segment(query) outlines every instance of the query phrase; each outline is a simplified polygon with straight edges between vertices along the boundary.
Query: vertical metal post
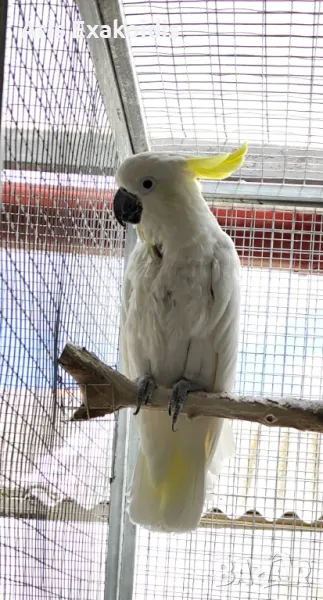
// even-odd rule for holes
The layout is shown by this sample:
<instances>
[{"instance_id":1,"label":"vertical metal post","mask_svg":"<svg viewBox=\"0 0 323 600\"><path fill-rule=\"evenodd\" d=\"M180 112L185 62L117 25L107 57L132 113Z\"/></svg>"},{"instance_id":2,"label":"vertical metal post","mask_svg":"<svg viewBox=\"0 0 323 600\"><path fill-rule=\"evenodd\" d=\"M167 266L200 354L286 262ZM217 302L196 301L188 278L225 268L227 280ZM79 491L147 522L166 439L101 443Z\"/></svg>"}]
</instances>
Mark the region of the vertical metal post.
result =
<instances>
[{"instance_id":1,"label":"vertical metal post","mask_svg":"<svg viewBox=\"0 0 323 600\"><path fill-rule=\"evenodd\" d=\"M133 594L134 579L136 548L136 526L131 522L127 513L125 513L124 518L123 541L121 558L120 573L119 598L121 600L132 600ZM128 489L135 466L138 450L138 442L136 433L136 429L132 415L130 414L128 437L127 474L126 472L126 485Z\"/></svg>"},{"instance_id":2,"label":"vertical metal post","mask_svg":"<svg viewBox=\"0 0 323 600\"><path fill-rule=\"evenodd\" d=\"M4 130L5 126L4 111L4 82L5 60L5 50L6 42L7 24L8 4L7 0L0 0L0 198L1 200L2 184L2 173L4 161Z\"/></svg>"},{"instance_id":3,"label":"vertical metal post","mask_svg":"<svg viewBox=\"0 0 323 600\"><path fill-rule=\"evenodd\" d=\"M8 4L7 0L0 0L0 132L2 132L3 120L3 100L4 78L5 52L6 38L7 22Z\"/></svg>"},{"instance_id":4,"label":"vertical metal post","mask_svg":"<svg viewBox=\"0 0 323 600\"><path fill-rule=\"evenodd\" d=\"M123 525L122 548L120 559L119 600L132 600L133 592L136 542L136 527L131 523L127 512L123 513ZM135 465L138 448L136 427L134 421L131 410L128 410L129 424L127 433L128 437L125 476L125 491L129 486ZM137 240L137 236L133 227L128 227L127 232L125 254L125 266L127 266L130 254L135 245Z\"/></svg>"},{"instance_id":5,"label":"vertical metal post","mask_svg":"<svg viewBox=\"0 0 323 600\"><path fill-rule=\"evenodd\" d=\"M115 141L119 157L122 160L131 154L148 150L148 145L136 79L131 60L131 53L127 39L109 38L89 38L88 43L101 93L115 136ZM108 547L106 569L105 600L132 600L136 537L136 529L130 522L125 509L125 497L132 473L137 452L135 425L130 410L123 410L118 416L113 474L111 484ZM124 15L120 0L76 0L84 24L93 26L110 25L116 20L119 26L124 22ZM136 231L131 227L127 229L125 255L125 265L136 242Z\"/></svg>"},{"instance_id":6,"label":"vertical metal post","mask_svg":"<svg viewBox=\"0 0 323 600\"><path fill-rule=\"evenodd\" d=\"M116 431L115 458L112 475L110 501L108 546L104 600L132 600L136 535L135 526L131 523L125 510L126 506L125 501L126 492L134 465L134 458L136 454L136 441L131 412L128 408L119 412ZM133 228L128 227L126 236L125 257L125 268L131 252L136 242L136 234ZM119 364L121 363L122 357L120 357Z\"/></svg>"},{"instance_id":7,"label":"vertical metal post","mask_svg":"<svg viewBox=\"0 0 323 600\"><path fill-rule=\"evenodd\" d=\"M117 417L115 455L111 483L108 544L105 585L104 600L114 600L120 597L119 588L121 566L122 544L124 523L125 498L127 445L129 425L129 410L122 410Z\"/></svg>"}]
</instances>

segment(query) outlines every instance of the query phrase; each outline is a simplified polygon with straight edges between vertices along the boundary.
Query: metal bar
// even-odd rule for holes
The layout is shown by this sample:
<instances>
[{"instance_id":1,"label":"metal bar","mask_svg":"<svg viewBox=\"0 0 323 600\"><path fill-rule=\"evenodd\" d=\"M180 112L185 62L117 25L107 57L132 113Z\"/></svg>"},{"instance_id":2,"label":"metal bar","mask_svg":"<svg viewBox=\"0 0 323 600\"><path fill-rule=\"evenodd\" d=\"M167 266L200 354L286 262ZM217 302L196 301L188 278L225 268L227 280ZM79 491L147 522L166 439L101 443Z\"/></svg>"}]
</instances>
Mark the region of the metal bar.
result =
<instances>
[{"instance_id":1,"label":"metal bar","mask_svg":"<svg viewBox=\"0 0 323 600\"><path fill-rule=\"evenodd\" d=\"M137 83L131 61L131 57L127 39L117 38L97 38L89 37L88 42L103 100L114 132L120 158L123 160L127 155L148 150L148 144L142 115ZM123 21L122 9L118 0L77 0L82 19L85 25L95 26L110 25L116 19L119 26Z\"/></svg>"},{"instance_id":2,"label":"metal bar","mask_svg":"<svg viewBox=\"0 0 323 600\"><path fill-rule=\"evenodd\" d=\"M130 153L144 151L148 149L135 77L131 62L129 49L125 39L94 39L90 38L88 41L102 96L115 135L119 156L122 161ZM130 599L132 594L135 548L135 529L125 513L125 497L126 487L129 482L129 470L134 453L134 432L130 425L129 411L123 411L119 418L116 436L115 455L115 474L111 484L111 491L108 548L106 571L105 600ZM96 3L95 0L77 0L84 25L100 25L112 23L114 18L121 24L122 20L120 3L116 0ZM133 229L127 232L125 264L135 242L136 236ZM131 435L131 452L128 452L129 435Z\"/></svg>"},{"instance_id":3,"label":"metal bar","mask_svg":"<svg viewBox=\"0 0 323 600\"><path fill-rule=\"evenodd\" d=\"M279 530L302 531L300 532L311 531L316 532L323 529L323 520L319 519L311 522L306 522L301 519L295 514L290 513L276 519L269 520L259 514L254 514L251 512L236 518L227 517L226 515L215 512L214 514L210 513L202 516L199 527L204 528L218 529L223 528L237 529L268 530L273 532Z\"/></svg>"},{"instance_id":4,"label":"metal bar","mask_svg":"<svg viewBox=\"0 0 323 600\"><path fill-rule=\"evenodd\" d=\"M3 95L4 81L5 59L5 52L6 38L7 22L8 4L7 0L0 0L0 134L2 130L3 120Z\"/></svg>"},{"instance_id":5,"label":"metal bar","mask_svg":"<svg viewBox=\"0 0 323 600\"><path fill-rule=\"evenodd\" d=\"M110 120L118 155L121 161L132 153L133 149L124 112L123 102L121 97L109 46L109 40L100 37L96 38L91 37L87 41L92 58L103 102ZM77 2L84 25L99 26L103 25L98 5L96 0L77 0Z\"/></svg>"},{"instance_id":6,"label":"metal bar","mask_svg":"<svg viewBox=\"0 0 323 600\"><path fill-rule=\"evenodd\" d=\"M121 159L125 158L125 154L141 152L149 149L145 131L137 84L132 64L127 40L112 37L103 40L93 39L88 41L102 95L110 120L112 128L116 133L116 137L127 137L127 144L119 152ZM136 455L134 425L130 418L129 411L125 411L120 417L116 441L115 478L111 486L110 521L106 575L105 600L130 600L132 595L134 568L136 535L135 527L131 524L125 511L125 494L133 466L134 456ZM78 0L80 11L85 24L94 25L111 24L116 18L118 25L123 23L123 16L120 3L116 0ZM133 229L127 231L125 255L125 265L136 240L136 235ZM111 106L112 91L117 106ZM109 74L109 83L107 86L107 69ZM122 121L121 126L118 121Z\"/></svg>"},{"instance_id":7,"label":"metal bar","mask_svg":"<svg viewBox=\"0 0 323 600\"><path fill-rule=\"evenodd\" d=\"M125 510L125 494L130 479L133 466L134 456L136 452L133 420L131 422L131 410L122 410L119 416L116 433L115 456L114 471L111 484L109 526L108 549L106 568L106 579L104 600L131 600L132 596L134 569L136 534L135 526L131 523ZM130 254L136 242L136 234L133 227L128 227L126 236L125 255L125 268L129 259ZM122 356L119 357L119 366L122 361Z\"/></svg>"},{"instance_id":8,"label":"metal bar","mask_svg":"<svg viewBox=\"0 0 323 600\"><path fill-rule=\"evenodd\" d=\"M5 518L12 517L18 519L34 519L38 521L60 521L95 522L100 523L105 522L109 517L109 503L96 505L92 509L88 510L73 501L63 501L50 507L44 504L39 500L27 500L17 496L3 498L0 504L0 517ZM319 518L310 522L306 522L299 518L296 513L286 513L279 517L272 520L252 511L233 518L224 514L214 507L213 511L204 514L201 518L198 528L210 528L215 529L228 528L232 529L275 530L287 529L293 531L317 531L323 529L323 520ZM120 598L129 598L132 591L131 582L127 579L124 583L120 582ZM123 558L126 566L127 553L123 551Z\"/></svg>"},{"instance_id":9,"label":"metal bar","mask_svg":"<svg viewBox=\"0 0 323 600\"><path fill-rule=\"evenodd\" d=\"M59 162L60 148L64 146L65 132L45 130L39 131L37 147L33 148L33 139L34 133L33 129L6 126L5 135L12 142L7 146L4 158L4 168L14 170L43 171L48 172L81 173L95 175L113 175L113 165L109 164L105 150L110 143L110 137L104 132L100 133L86 132L69 132L70 143L64 155L64 164ZM304 185L300 182L294 184L262 182L256 182L257 172L253 173L249 168L249 176L250 182L227 180L223 182L209 181L205 182L204 189L213 193L221 193L259 199L267 198L290 199L304 199L309 202L323 199L323 188L318 182L314 185ZM148 148L147 144L143 145L138 132L134 130L134 124L132 124L133 136L139 138L129 142L129 154L133 147L136 153ZM138 123L140 107L139 102L129 106L128 110L133 112L132 121L136 120L139 129ZM89 162L88 148L94 145L98 150L93 161ZM323 152L317 151L317 161L323 164ZM14 148L19 148L19 157L12 152ZM271 149L271 153L279 152L279 147ZM276 171L276 180L284 173ZM73 148L73 152L68 152L68 148ZM125 135L129 134L128 126ZM101 89L107 82L101 84ZM190 153L194 153L193 146Z\"/></svg>"},{"instance_id":10,"label":"metal bar","mask_svg":"<svg viewBox=\"0 0 323 600\"><path fill-rule=\"evenodd\" d=\"M119 600L132 600L133 594L133 588L135 561L136 539L136 529L135 525L131 523L127 512L123 515L124 521L122 547L120 570L119 595ZM128 443L128 450L126 463L125 484L125 489L129 488L130 483L134 468L138 450L138 444L135 425L131 410L128 410L129 416ZM137 235L135 230L132 226L128 226L127 230L125 250L125 266L127 266L130 255L137 241Z\"/></svg>"},{"instance_id":11,"label":"metal bar","mask_svg":"<svg viewBox=\"0 0 323 600\"><path fill-rule=\"evenodd\" d=\"M118 85L120 95L123 105L123 109L126 119L134 153L138 153L148 150L148 141L143 118L143 108L135 71L132 64L131 52L127 38L123 39L118 37L110 37L109 44L111 55L115 69L115 74ZM103 23L112 25L115 21L118 25L125 24L125 18L122 3L118 0L97 0Z\"/></svg>"},{"instance_id":12,"label":"metal bar","mask_svg":"<svg viewBox=\"0 0 323 600\"><path fill-rule=\"evenodd\" d=\"M62 521L106 522L109 517L109 502L102 504L98 504L91 509L87 509L77 503L72 499L65 500L49 506L37 498L37 489L23 489L26 496L22 498L20 489L20 495L15 496L15 490L10 489L10 496L8 495L8 490L0 488L0 518L6 518L10 517L17 518L26 519ZM27 498L28 492L31 498Z\"/></svg>"},{"instance_id":13,"label":"metal bar","mask_svg":"<svg viewBox=\"0 0 323 600\"><path fill-rule=\"evenodd\" d=\"M107 560L105 594L104 600L131 600L133 595L133 585L136 538L136 528L130 521L126 511L125 498L126 491L129 485L137 452L137 443L134 424L130 409L121 412L120 418L121 429L117 432L115 456L115 471L116 477L111 486L108 550ZM126 267L132 250L136 242L137 237L134 228L128 225L125 248L125 267ZM120 354L119 365L123 362Z\"/></svg>"},{"instance_id":14,"label":"metal bar","mask_svg":"<svg viewBox=\"0 0 323 600\"><path fill-rule=\"evenodd\" d=\"M117 423L115 435L115 451L113 468L111 480L110 508L109 521L108 548L106 566L106 574L105 583L104 600L116 600L120 597L119 593L120 575L122 556L122 547L124 519L126 483L126 467L127 445L129 426L129 410L122 410L117 418Z\"/></svg>"},{"instance_id":15,"label":"metal bar","mask_svg":"<svg viewBox=\"0 0 323 600\"><path fill-rule=\"evenodd\" d=\"M203 181L203 196L209 202L213 202L217 200L230 203L257 204L277 205L280 204L296 206L297 205L312 208L317 206L322 208L323 204L323 188L319 186L288 185L284 184L249 183L239 182L225 182Z\"/></svg>"},{"instance_id":16,"label":"metal bar","mask_svg":"<svg viewBox=\"0 0 323 600\"><path fill-rule=\"evenodd\" d=\"M64 142L66 138L66 131L56 131L44 129L39 131L36 148L33 143L34 133L33 129L6 126L5 136L11 141L7 146L4 158L4 168L10 170L42 171L59 173L71 173L97 175L113 175L113 165L109 163L110 156L106 151L111 142L110 136L105 132L100 133L92 132L69 132L69 143L68 148ZM58 160L61 155L60 149L66 146L63 163ZM87 151L91 147L96 147L97 151L95 155ZM19 156L13 151L19 147Z\"/></svg>"},{"instance_id":17,"label":"metal bar","mask_svg":"<svg viewBox=\"0 0 323 600\"><path fill-rule=\"evenodd\" d=\"M0 0L0 202L2 198L2 175L4 160L4 131L5 123L3 102L4 104L4 92L3 94L4 86L5 56L6 36L7 22L8 4L7 0Z\"/></svg>"},{"instance_id":18,"label":"metal bar","mask_svg":"<svg viewBox=\"0 0 323 600\"><path fill-rule=\"evenodd\" d=\"M133 153L146 151L148 147L135 75L133 69L127 39L112 38L90 38L88 42L104 104L113 130L120 160ZM105 600L130 600L132 596L135 552L135 528L130 522L125 512L125 494L133 464L135 452L135 436L129 411L123 411L118 420L115 449L115 473L111 485L108 549L106 571ZM84 25L109 25L116 19L119 26L124 22L121 6L118 0L77 0ZM128 230L126 240L125 265L136 240L135 230Z\"/></svg>"},{"instance_id":19,"label":"metal bar","mask_svg":"<svg viewBox=\"0 0 323 600\"><path fill-rule=\"evenodd\" d=\"M256 181L260 183L284 183L288 185L293 184L300 186L305 185L322 185L322 172L323 150L315 148L311 149L310 156L304 160L304 147L288 146L288 152L283 145L266 144L264 146L250 142L246 158L238 177L236 172L230 179L232 181L241 180L241 182ZM172 151L185 154L196 155L196 140L192 138L185 139L181 138L156 138L151 131L151 146L156 151ZM218 153L217 145L204 138L198 138L199 155L213 155ZM227 152L237 147L238 143L234 146L221 146L221 151ZM306 164L309 163L310 169Z\"/></svg>"}]
</instances>

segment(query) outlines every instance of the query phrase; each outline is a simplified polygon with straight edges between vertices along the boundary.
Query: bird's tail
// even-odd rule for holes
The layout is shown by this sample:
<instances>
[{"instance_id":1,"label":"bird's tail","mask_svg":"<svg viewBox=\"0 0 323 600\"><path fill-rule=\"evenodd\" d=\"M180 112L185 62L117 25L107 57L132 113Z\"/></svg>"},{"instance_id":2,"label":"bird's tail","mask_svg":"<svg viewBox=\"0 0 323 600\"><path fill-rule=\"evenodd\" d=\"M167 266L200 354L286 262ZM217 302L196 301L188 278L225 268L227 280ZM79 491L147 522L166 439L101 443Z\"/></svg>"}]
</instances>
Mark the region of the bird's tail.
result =
<instances>
[{"instance_id":1,"label":"bird's tail","mask_svg":"<svg viewBox=\"0 0 323 600\"><path fill-rule=\"evenodd\" d=\"M203 427L196 431L196 424L186 422L187 431L181 431L181 436L170 432L169 442L172 446L169 461L159 482L154 482L150 472L148 460L141 449L139 453L130 490L128 509L130 520L150 530L170 532L186 532L196 529L202 515L206 492L207 472L209 468L214 472L211 463L212 458L217 463L215 468L217 472L219 467L219 459L223 461L224 455L223 446L228 447L228 440L224 439L222 445L219 430L219 419L208 419L209 427Z\"/></svg>"}]
</instances>

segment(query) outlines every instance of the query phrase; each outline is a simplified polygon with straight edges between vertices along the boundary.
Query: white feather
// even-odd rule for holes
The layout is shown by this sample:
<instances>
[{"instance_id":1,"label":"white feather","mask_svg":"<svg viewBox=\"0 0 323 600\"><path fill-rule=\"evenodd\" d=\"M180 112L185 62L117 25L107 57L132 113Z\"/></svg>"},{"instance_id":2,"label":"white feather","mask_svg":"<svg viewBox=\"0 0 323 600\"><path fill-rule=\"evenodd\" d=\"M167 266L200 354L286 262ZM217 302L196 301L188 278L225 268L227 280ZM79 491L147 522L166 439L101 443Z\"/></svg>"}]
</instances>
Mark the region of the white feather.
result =
<instances>
[{"instance_id":1,"label":"white feather","mask_svg":"<svg viewBox=\"0 0 323 600\"><path fill-rule=\"evenodd\" d=\"M149 233L151 243L162 243L163 260L151 254L146 243L139 240L129 260L125 278L122 317L122 351L124 358L124 371L131 378L151 374L159 385L169 388L183 377L194 381L207 391L231 391L234 381L238 339L239 299L239 260L231 239L222 231L193 182L189 185L183 181L181 190L176 182L172 203L159 209L157 222L154 211L145 202L141 226L145 234ZM216 418L200 418L189 422L183 415L179 419L176 433L172 432L168 414L141 409L137 419L141 447L129 495L129 513L131 520L147 528L163 531L188 531L196 528L202 512L206 491L208 474L217 474L223 460L233 454L234 444L230 425ZM172 462L177 455L183 463L183 470L189 469L189 478L183 473L183 486L173 494L158 492L170 476ZM210 445L210 453L206 456L206 440ZM151 202L158 207L158 197Z\"/></svg>"}]
</instances>

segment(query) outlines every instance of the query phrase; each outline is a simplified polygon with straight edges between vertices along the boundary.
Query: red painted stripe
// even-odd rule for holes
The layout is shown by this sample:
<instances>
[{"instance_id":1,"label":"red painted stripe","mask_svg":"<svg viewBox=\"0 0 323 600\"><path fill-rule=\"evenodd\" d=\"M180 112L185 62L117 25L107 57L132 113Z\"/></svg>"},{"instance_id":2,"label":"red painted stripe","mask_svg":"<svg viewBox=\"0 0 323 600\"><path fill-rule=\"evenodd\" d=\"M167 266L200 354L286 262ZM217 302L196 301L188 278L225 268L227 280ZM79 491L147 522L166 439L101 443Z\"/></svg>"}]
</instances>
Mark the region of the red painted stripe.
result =
<instances>
[{"instance_id":1,"label":"red painted stripe","mask_svg":"<svg viewBox=\"0 0 323 600\"><path fill-rule=\"evenodd\" d=\"M32 184L5 182L2 188L2 222L3 238L15 245L20 236L24 244L29 242L40 249L50 222L52 228L50 237L56 236L61 240L68 230L71 239L69 251L73 250L73 244L78 244L75 228L84 229L84 245L93 247L93 251L98 248L104 231L108 240L112 226L115 231L112 237L116 237L116 224L111 210L112 206L113 190L100 190ZM242 206L237 208L221 205L211 209L221 226L233 239L243 264L247 264L323 272L323 213L300 210L247 207ZM95 225L89 236L84 225L85 216L91 228ZM42 231L42 238L36 239L36 232ZM37 230L29 225L33 222L37 222ZM115 246L113 238L111 244L105 242L105 246ZM58 211L60 216L60 223L56 223Z\"/></svg>"},{"instance_id":2,"label":"red painted stripe","mask_svg":"<svg viewBox=\"0 0 323 600\"><path fill-rule=\"evenodd\" d=\"M35 184L29 184L10 182L4 182L2 188L2 201L4 204L30 206L53 207L63 203L71 208L79 203L85 208L93 208L95 202L95 209L99 210L111 205L113 194L112 190L100 190L88 188L80 188L69 186L63 186Z\"/></svg>"}]
</instances>

